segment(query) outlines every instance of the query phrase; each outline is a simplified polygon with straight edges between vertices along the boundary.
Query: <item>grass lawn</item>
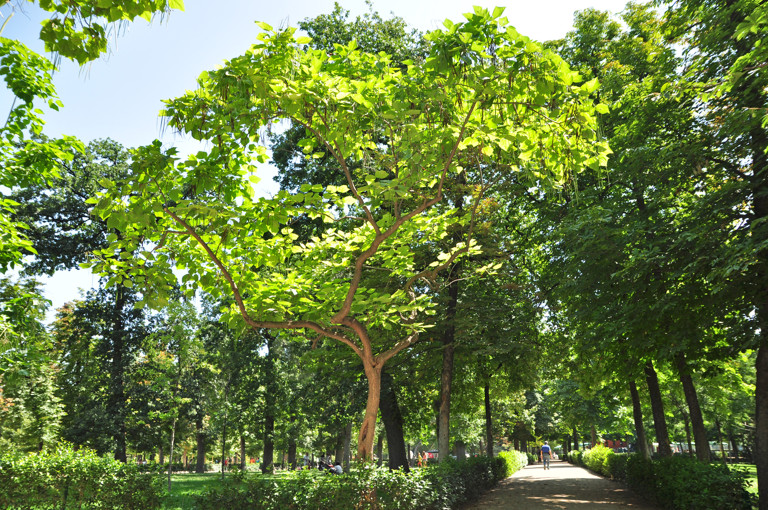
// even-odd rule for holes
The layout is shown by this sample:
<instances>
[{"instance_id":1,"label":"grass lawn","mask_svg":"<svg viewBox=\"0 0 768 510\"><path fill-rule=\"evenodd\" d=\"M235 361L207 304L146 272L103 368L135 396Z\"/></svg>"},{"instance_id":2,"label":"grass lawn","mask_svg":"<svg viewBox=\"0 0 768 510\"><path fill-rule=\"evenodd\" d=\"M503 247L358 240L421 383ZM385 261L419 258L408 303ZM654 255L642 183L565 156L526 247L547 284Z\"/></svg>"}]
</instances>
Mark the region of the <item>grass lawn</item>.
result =
<instances>
[{"instance_id":1,"label":"grass lawn","mask_svg":"<svg viewBox=\"0 0 768 510\"><path fill-rule=\"evenodd\" d=\"M166 499L162 508L169 510L187 510L192 508L194 500L192 496L201 494L210 488L216 488L221 486L221 473L212 472L203 474L189 473L180 473L172 475L172 485L170 497ZM167 488L167 478L165 475L163 478Z\"/></svg>"},{"instance_id":2,"label":"grass lawn","mask_svg":"<svg viewBox=\"0 0 768 510\"><path fill-rule=\"evenodd\" d=\"M729 464L729 467L734 470L745 473L750 485L749 489L751 493L757 494L757 479L756 466L752 464L739 463L734 465Z\"/></svg>"},{"instance_id":3,"label":"grass lawn","mask_svg":"<svg viewBox=\"0 0 768 510\"><path fill-rule=\"evenodd\" d=\"M165 510L190 510L193 506L194 500L194 496L202 493L209 489L221 487L221 472L210 472L205 474L187 473L177 473L172 476L172 484L170 497L166 498L162 507ZM292 475L290 471L280 471L274 475L263 475L257 472L251 471L247 476L271 477L284 478ZM162 479L167 489L167 474L163 474ZM227 477L232 476L228 472Z\"/></svg>"}]
</instances>

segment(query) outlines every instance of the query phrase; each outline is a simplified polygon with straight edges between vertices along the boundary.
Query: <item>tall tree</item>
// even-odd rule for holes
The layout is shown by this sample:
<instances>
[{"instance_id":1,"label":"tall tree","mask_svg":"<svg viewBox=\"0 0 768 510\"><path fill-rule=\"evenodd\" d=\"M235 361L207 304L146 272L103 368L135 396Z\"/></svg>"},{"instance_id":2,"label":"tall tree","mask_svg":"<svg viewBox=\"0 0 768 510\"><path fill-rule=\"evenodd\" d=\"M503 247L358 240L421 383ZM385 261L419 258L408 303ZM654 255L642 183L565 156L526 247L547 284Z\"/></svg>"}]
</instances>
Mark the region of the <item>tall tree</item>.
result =
<instances>
[{"instance_id":1,"label":"tall tree","mask_svg":"<svg viewBox=\"0 0 768 510\"><path fill-rule=\"evenodd\" d=\"M112 187L97 203L98 213L124 236L102 252L96 269L114 274L116 284L132 273L142 279L147 304L157 305L176 278L170 270L172 266L189 268L181 283L188 290L205 289L215 295L231 295L235 303L231 310L232 323L254 328L309 330L347 345L360 359L369 385L367 408L358 437L358 456L371 458L382 370L387 361L416 341L424 326L419 314L431 308L426 288L415 283L429 280L473 248L469 237L431 260L413 260L412 245L443 238L452 223L471 223L471 217L457 218L454 210L439 209L447 179L473 163L472 185L479 195L484 187L484 162L494 161L498 167L539 177L543 186L560 186L575 172L604 163L607 147L597 139L593 103L585 100L597 82L573 87L574 75L560 58L508 28L499 8L493 14L479 8L463 22L429 33L430 53L425 62L402 69L384 54L373 55L336 45L334 54L302 48L292 29L275 32L266 24L256 46L219 70L202 73L198 91L169 102L165 111L171 125L215 144L209 152L200 152L179 164L156 143L136 152L133 177ZM266 149L253 143L264 126L284 117L305 125L310 135L302 144L307 153L332 154L346 178L346 186L305 185L301 193L254 200L251 182L253 157L264 160ZM293 218L306 215L337 223L341 228L330 229L298 247L289 226ZM363 285L363 275L380 270L402 286L393 294ZM398 343L381 346L370 331L379 327L397 331ZM119 250L146 247L138 257L119 257ZM350 159L361 164L356 171L347 164Z\"/></svg>"}]
</instances>

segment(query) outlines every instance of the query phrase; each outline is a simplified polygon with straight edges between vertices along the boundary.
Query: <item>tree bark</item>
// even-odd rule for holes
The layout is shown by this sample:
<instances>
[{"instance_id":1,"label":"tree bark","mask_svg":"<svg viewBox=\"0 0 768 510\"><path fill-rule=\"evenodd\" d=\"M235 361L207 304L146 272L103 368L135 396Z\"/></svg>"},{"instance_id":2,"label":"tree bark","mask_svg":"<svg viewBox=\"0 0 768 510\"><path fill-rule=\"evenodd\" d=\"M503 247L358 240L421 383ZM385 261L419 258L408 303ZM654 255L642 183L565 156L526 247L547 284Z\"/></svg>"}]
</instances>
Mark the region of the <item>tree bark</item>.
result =
<instances>
[{"instance_id":1,"label":"tree bark","mask_svg":"<svg viewBox=\"0 0 768 510\"><path fill-rule=\"evenodd\" d=\"M452 383L454 367L455 347L455 318L458 300L459 286L456 277L460 270L459 264L453 266L447 277L448 281L448 300L446 305L445 328L443 336L443 361L441 377L440 400L438 435L439 462L444 462L449 458L450 450L450 412Z\"/></svg>"},{"instance_id":2,"label":"tree bark","mask_svg":"<svg viewBox=\"0 0 768 510\"><path fill-rule=\"evenodd\" d=\"M197 451L195 473L205 473L206 442L206 434L203 427L203 418L198 416L196 423L196 439Z\"/></svg>"},{"instance_id":3,"label":"tree bark","mask_svg":"<svg viewBox=\"0 0 768 510\"><path fill-rule=\"evenodd\" d=\"M383 463L383 435L380 434L377 440L376 452L377 458L377 467L381 467ZM406 459L406 463L407 465L407 461Z\"/></svg>"},{"instance_id":4,"label":"tree bark","mask_svg":"<svg viewBox=\"0 0 768 510\"><path fill-rule=\"evenodd\" d=\"M246 452L245 454L246 446L245 437L241 432L240 439L240 466L241 470L245 470L246 468Z\"/></svg>"},{"instance_id":5,"label":"tree bark","mask_svg":"<svg viewBox=\"0 0 768 510\"><path fill-rule=\"evenodd\" d=\"M227 437L226 433L227 433L228 418L225 414L222 430L222 438L221 461L221 477L224 481L225 473L226 446Z\"/></svg>"},{"instance_id":6,"label":"tree bark","mask_svg":"<svg viewBox=\"0 0 768 510\"><path fill-rule=\"evenodd\" d=\"M485 417L485 429L486 451L486 455L492 458L494 455L494 443L492 421L492 413L490 397L490 383L486 382L484 386L484 395Z\"/></svg>"},{"instance_id":7,"label":"tree bark","mask_svg":"<svg viewBox=\"0 0 768 510\"><path fill-rule=\"evenodd\" d=\"M124 361L125 341L125 310L127 302L124 286L120 285L115 288L115 302L110 334L112 342L112 359L110 387L110 404L114 417L114 435L116 446L114 457L121 462L127 462L126 434L125 387L124 377L125 373Z\"/></svg>"},{"instance_id":8,"label":"tree bark","mask_svg":"<svg viewBox=\"0 0 768 510\"><path fill-rule=\"evenodd\" d=\"M297 466L297 446L295 438L291 437L289 440L288 451L288 463L291 467L291 470L296 470Z\"/></svg>"},{"instance_id":9,"label":"tree bark","mask_svg":"<svg viewBox=\"0 0 768 510\"><path fill-rule=\"evenodd\" d=\"M168 491L171 492L172 479L173 459L175 436L177 420L178 419L174 418L172 427L171 431L170 446L170 458L167 479Z\"/></svg>"},{"instance_id":10,"label":"tree bark","mask_svg":"<svg viewBox=\"0 0 768 510\"><path fill-rule=\"evenodd\" d=\"M720 453L723 464L727 466L727 460L723 445L723 438L721 426L719 419L720 418L716 418L715 421L717 431L718 443Z\"/></svg>"},{"instance_id":11,"label":"tree bark","mask_svg":"<svg viewBox=\"0 0 768 510\"><path fill-rule=\"evenodd\" d=\"M650 454L648 443L643 423L642 408L638 390L635 381L631 380L629 384L632 401L634 423L636 432L638 452L646 459L650 459L651 455Z\"/></svg>"},{"instance_id":12,"label":"tree bark","mask_svg":"<svg viewBox=\"0 0 768 510\"><path fill-rule=\"evenodd\" d=\"M728 433L729 439L731 444L734 457L734 461L737 465L740 461L740 458L738 449L738 445L733 429L732 425L728 425Z\"/></svg>"},{"instance_id":13,"label":"tree bark","mask_svg":"<svg viewBox=\"0 0 768 510\"><path fill-rule=\"evenodd\" d=\"M753 458L756 464L758 482L759 510L768 510L768 332L763 328L761 335L764 340L757 353L756 368L756 383L755 390L756 400L755 451ZM768 312L765 317L768 318Z\"/></svg>"},{"instance_id":14,"label":"tree bark","mask_svg":"<svg viewBox=\"0 0 768 510\"><path fill-rule=\"evenodd\" d=\"M358 437L358 448L357 455L359 460L370 462L372 460L376 421L380 402L382 365L370 355L363 358L364 369L368 383L368 398L364 417Z\"/></svg>"},{"instance_id":15,"label":"tree bark","mask_svg":"<svg viewBox=\"0 0 768 510\"><path fill-rule=\"evenodd\" d=\"M277 384L276 353L275 338L270 334L263 334L266 341L267 353L265 359L265 369L266 385L264 419L263 442L264 448L261 469L262 473L274 473L274 434L277 394L278 389Z\"/></svg>"},{"instance_id":16,"label":"tree bark","mask_svg":"<svg viewBox=\"0 0 768 510\"><path fill-rule=\"evenodd\" d=\"M645 369L646 381L649 391L654 421L654 426L656 433L656 438L659 445L659 455L667 457L672 455L669 436L663 406L662 397L656 372L651 361L646 363Z\"/></svg>"},{"instance_id":17,"label":"tree bark","mask_svg":"<svg viewBox=\"0 0 768 510\"><path fill-rule=\"evenodd\" d=\"M577 452L578 451L580 450L580 446L579 437L576 427L574 427L573 430L573 435L572 433L574 444L574 448Z\"/></svg>"},{"instance_id":18,"label":"tree bark","mask_svg":"<svg viewBox=\"0 0 768 510\"><path fill-rule=\"evenodd\" d=\"M350 469L351 453L352 425L353 426L351 421L347 423L344 434L344 443L343 466L344 472L348 473Z\"/></svg>"},{"instance_id":19,"label":"tree bark","mask_svg":"<svg viewBox=\"0 0 768 510\"><path fill-rule=\"evenodd\" d=\"M407 473L409 472L409 465L407 460L403 430L403 421L397 401L393 378L389 373L382 372L382 385L380 405L382 420L384 424L387 440L389 461L387 466L393 470L401 468Z\"/></svg>"},{"instance_id":20,"label":"tree bark","mask_svg":"<svg viewBox=\"0 0 768 510\"><path fill-rule=\"evenodd\" d=\"M693 431L694 439L696 447L696 453L698 460L705 462L709 462L710 458L710 450L703 418L697 395L688 364L683 353L680 352L675 355L675 361L677 368L679 377L682 384L686 400L689 410L689 415Z\"/></svg>"}]
</instances>

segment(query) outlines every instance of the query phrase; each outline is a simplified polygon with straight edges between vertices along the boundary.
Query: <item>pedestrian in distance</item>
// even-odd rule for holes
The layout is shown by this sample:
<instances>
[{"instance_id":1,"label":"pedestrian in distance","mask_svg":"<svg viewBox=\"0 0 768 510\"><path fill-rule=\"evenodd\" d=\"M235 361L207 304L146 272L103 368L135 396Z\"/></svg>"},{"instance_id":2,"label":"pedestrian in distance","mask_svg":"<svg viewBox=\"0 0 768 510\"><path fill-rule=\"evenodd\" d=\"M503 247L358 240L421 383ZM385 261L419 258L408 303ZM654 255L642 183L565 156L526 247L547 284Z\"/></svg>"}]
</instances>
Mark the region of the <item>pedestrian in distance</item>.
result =
<instances>
[{"instance_id":1,"label":"pedestrian in distance","mask_svg":"<svg viewBox=\"0 0 768 510\"><path fill-rule=\"evenodd\" d=\"M544 465L544 469L546 470L550 469L550 462L552 454L552 448L548 445L548 441L545 441L543 446L541 448L541 459Z\"/></svg>"}]
</instances>

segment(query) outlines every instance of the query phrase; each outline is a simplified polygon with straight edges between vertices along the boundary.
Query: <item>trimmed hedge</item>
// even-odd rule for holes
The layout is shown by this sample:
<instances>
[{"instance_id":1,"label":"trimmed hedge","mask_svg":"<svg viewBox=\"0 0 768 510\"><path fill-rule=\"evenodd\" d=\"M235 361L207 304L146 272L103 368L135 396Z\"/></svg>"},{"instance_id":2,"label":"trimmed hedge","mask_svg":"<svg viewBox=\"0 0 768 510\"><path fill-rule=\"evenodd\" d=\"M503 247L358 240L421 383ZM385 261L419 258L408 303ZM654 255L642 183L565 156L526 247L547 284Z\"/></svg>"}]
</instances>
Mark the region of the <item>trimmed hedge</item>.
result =
<instances>
[{"instance_id":1,"label":"trimmed hedge","mask_svg":"<svg viewBox=\"0 0 768 510\"><path fill-rule=\"evenodd\" d=\"M299 471L295 475L284 479L264 478L257 475L248 478L241 484L228 484L221 489L210 491L198 497L196 507L202 510L225 508L232 509L275 510L289 508L296 510L326 508L345 508L386 510L399 509L448 510L473 500L492 487L500 480L507 477L527 464L527 456L516 452L505 452L495 458L475 457L460 462L452 460L425 468L412 470L409 474L368 465L341 476L325 474L312 470Z\"/></svg>"},{"instance_id":2,"label":"trimmed hedge","mask_svg":"<svg viewBox=\"0 0 768 510\"><path fill-rule=\"evenodd\" d=\"M154 475L139 473L136 466L124 464L115 460L98 456L94 451L86 449L75 450L70 446L60 446L54 451L27 454L11 453L0 455L0 508L8 509L33 508L44 509L89 508L114 508L137 509L159 508L164 493L161 479Z\"/></svg>"},{"instance_id":3,"label":"trimmed hedge","mask_svg":"<svg viewBox=\"0 0 768 510\"><path fill-rule=\"evenodd\" d=\"M626 462L627 483L636 491L651 496L658 505L664 508L676 510L714 510L719 509L742 510L751 510L754 502L754 497L747 490L747 479L740 473L730 471L727 467L719 463L704 463L687 456L678 456L658 458L652 461L644 459L639 455L631 455Z\"/></svg>"},{"instance_id":4,"label":"trimmed hedge","mask_svg":"<svg viewBox=\"0 0 768 510\"><path fill-rule=\"evenodd\" d=\"M625 481L636 492L651 500L662 508L674 510L751 510L754 498L746 489L747 485L746 477L740 473L732 472L725 466L719 463L703 463L693 458L680 455L647 460L638 454L616 454L610 449L599 445L590 450L574 451L569 454L569 461L574 464L584 466L592 471L610 478Z\"/></svg>"}]
</instances>

